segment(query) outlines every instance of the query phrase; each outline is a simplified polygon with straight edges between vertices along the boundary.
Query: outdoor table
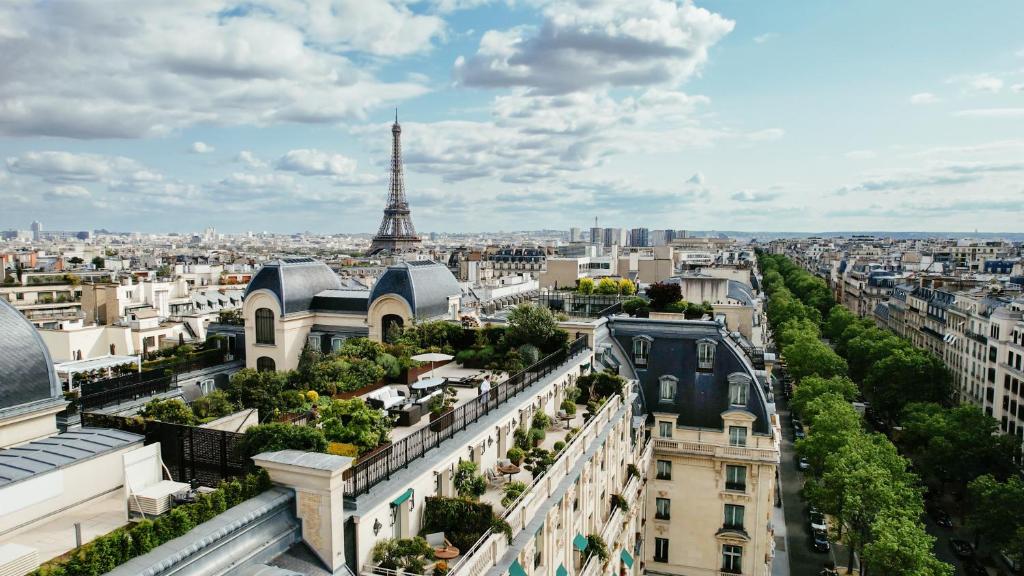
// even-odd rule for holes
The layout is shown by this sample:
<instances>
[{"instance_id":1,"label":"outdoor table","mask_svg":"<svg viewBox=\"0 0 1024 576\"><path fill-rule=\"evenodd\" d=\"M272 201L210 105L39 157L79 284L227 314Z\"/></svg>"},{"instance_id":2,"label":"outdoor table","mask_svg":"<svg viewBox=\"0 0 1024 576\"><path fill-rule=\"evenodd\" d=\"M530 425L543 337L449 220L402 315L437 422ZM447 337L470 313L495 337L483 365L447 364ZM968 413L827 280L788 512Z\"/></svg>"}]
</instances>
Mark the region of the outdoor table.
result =
<instances>
[{"instance_id":1,"label":"outdoor table","mask_svg":"<svg viewBox=\"0 0 1024 576\"><path fill-rule=\"evenodd\" d=\"M510 464L505 466L498 466L497 470L503 474L508 475L510 482L512 480L512 476L520 472L522 470L516 464Z\"/></svg>"},{"instance_id":2,"label":"outdoor table","mask_svg":"<svg viewBox=\"0 0 1024 576\"><path fill-rule=\"evenodd\" d=\"M429 390L443 384L447 379L443 377L433 377L420 380L409 385L412 390L421 391Z\"/></svg>"},{"instance_id":3,"label":"outdoor table","mask_svg":"<svg viewBox=\"0 0 1024 576\"><path fill-rule=\"evenodd\" d=\"M563 423L564 427L568 429L569 428L569 424L575 417L575 415L572 415L566 414L564 415L560 415L559 418Z\"/></svg>"},{"instance_id":4,"label":"outdoor table","mask_svg":"<svg viewBox=\"0 0 1024 576\"><path fill-rule=\"evenodd\" d=\"M442 547L434 548L434 555L436 559L443 560L450 560L456 558L460 553L459 548L452 546L446 546Z\"/></svg>"}]
</instances>

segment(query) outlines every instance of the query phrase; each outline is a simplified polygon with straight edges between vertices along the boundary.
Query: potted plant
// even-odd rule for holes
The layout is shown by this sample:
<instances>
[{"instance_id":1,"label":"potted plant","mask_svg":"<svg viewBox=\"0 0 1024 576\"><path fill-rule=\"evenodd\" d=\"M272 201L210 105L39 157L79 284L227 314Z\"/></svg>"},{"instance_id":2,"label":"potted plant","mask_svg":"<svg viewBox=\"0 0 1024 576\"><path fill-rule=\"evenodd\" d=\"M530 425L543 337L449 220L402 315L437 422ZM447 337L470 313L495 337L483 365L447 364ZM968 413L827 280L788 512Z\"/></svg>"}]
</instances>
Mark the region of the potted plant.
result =
<instances>
[{"instance_id":1,"label":"potted plant","mask_svg":"<svg viewBox=\"0 0 1024 576\"><path fill-rule=\"evenodd\" d=\"M534 447L538 447L542 443L546 436L545 430L538 428L531 428L528 434L530 445Z\"/></svg>"},{"instance_id":2,"label":"potted plant","mask_svg":"<svg viewBox=\"0 0 1024 576\"><path fill-rule=\"evenodd\" d=\"M525 452L517 446L514 446L507 451L506 456L508 460L517 466L521 465L523 460L525 456Z\"/></svg>"},{"instance_id":3,"label":"potted plant","mask_svg":"<svg viewBox=\"0 0 1024 576\"><path fill-rule=\"evenodd\" d=\"M486 492L487 482L485 478L478 474L478 468L477 464L471 461L460 461L453 477L453 484L459 496L466 499L475 501Z\"/></svg>"},{"instance_id":4,"label":"potted plant","mask_svg":"<svg viewBox=\"0 0 1024 576\"><path fill-rule=\"evenodd\" d=\"M445 429L451 424L451 419L446 417L451 413L456 402L456 390L449 386L444 388L443 392L432 397L427 406L430 412L430 426L432 431L439 431Z\"/></svg>"}]
</instances>

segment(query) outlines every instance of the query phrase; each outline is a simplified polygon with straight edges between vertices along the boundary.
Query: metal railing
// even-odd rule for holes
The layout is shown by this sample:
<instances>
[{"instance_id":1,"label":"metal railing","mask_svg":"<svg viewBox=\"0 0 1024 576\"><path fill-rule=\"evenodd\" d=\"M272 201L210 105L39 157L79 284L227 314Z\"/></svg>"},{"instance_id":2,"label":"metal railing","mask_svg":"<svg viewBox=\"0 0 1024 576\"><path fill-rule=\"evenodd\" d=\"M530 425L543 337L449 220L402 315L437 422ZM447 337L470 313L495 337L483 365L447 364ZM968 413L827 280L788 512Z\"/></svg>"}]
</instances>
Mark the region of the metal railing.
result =
<instances>
[{"instance_id":1,"label":"metal railing","mask_svg":"<svg viewBox=\"0 0 1024 576\"><path fill-rule=\"evenodd\" d=\"M553 353L494 387L489 394L483 394L433 421L429 425L394 443L377 453L358 462L345 473L345 495L354 497L364 494L377 484L390 478L392 474L439 445L503 404L510 398L541 380L587 348L587 338L584 336L571 343L567 349Z\"/></svg>"},{"instance_id":2,"label":"metal railing","mask_svg":"<svg viewBox=\"0 0 1024 576\"><path fill-rule=\"evenodd\" d=\"M226 363L225 350L211 349L173 363L169 363L149 370L83 383L80 390L80 396L77 402L81 411L133 401L143 397L166 392L177 386L180 375Z\"/></svg>"}]
</instances>

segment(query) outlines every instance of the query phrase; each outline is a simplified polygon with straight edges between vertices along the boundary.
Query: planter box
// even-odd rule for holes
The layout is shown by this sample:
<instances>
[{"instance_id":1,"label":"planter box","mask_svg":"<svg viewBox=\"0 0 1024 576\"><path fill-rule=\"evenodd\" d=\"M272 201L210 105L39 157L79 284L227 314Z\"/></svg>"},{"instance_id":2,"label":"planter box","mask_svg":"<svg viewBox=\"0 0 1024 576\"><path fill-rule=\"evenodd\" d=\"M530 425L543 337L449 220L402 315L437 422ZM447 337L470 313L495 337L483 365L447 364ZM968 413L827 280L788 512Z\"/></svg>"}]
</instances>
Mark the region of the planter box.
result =
<instances>
[{"instance_id":1,"label":"planter box","mask_svg":"<svg viewBox=\"0 0 1024 576\"><path fill-rule=\"evenodd\" d=\"M452 414L455 410L451 409L443 413L438 414L431 412L430 415L430 422L429 426L432 431L438 432L443 430L450 426L453 420Z\"/></svg>"}]
</instances>

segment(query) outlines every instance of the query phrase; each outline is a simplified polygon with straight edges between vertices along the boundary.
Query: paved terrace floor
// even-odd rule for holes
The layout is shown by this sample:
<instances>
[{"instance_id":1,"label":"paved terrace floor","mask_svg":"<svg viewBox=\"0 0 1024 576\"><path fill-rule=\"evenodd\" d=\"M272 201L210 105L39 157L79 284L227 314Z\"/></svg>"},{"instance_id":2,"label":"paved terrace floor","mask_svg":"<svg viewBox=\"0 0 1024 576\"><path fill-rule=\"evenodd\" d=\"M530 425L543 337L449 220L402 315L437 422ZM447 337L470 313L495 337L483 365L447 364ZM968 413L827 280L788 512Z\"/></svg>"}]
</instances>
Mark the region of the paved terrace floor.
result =
<instances>
[{"instance_id":1,"label":"paved terrace floor","mask_svg":"<svg viewBox=\"0 0 1024 576\"><path fill-rule=\"evenodd\" d=\"M76 547L74 523L80 522L82 526L82 543L84 544L127 524L126 513L126 504L122 490L118 489L106 496L57 514L53 519L12 535L0 538L0 544L15 543L36 549L41 563L64 554Z\"/></svg>"}]
</instances>

